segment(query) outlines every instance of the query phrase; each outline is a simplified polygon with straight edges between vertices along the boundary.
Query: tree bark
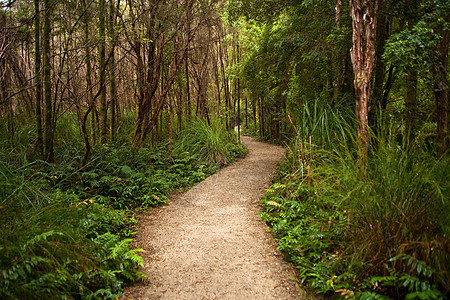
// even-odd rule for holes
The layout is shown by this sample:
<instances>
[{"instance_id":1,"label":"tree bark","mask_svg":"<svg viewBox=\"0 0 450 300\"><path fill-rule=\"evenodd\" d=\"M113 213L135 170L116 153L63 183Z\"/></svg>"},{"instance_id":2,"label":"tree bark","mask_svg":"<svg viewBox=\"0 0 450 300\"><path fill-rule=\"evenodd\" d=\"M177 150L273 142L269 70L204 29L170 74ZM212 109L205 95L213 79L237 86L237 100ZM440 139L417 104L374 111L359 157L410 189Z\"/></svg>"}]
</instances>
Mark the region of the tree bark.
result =
<instances>
[{"instance_id":1,"label":"tree bark","mask_svg":"<svg viewBox=\"0 0 450 300\"><path fill-rule=\"evenodd\" d=\"M335 20L337 28L340 28L341 26L341 12L342 0L338 0L336 1L335 10Z\"/></svg>"},{"instance_id":2,"label":"tree bark","mask_svg":"<svg viewBox=\"0 0 450 300\"><path fill-rule=\"evenodd\" d=\"M225 58L224 52L225 52L223 43L222 38L222 29L220 29L219 34L218 42L219 48L219 58L222 78L223 82L224 92L225 103L226 123L226 129L229 130L231 129L231 123L230 118L231 120L230 112L231 114L231 109L230 90L229 85L228 78L225 72L225 65L224 61L226 57Z\"/></svg>"},{"instance_id":3,"label":"tree bark","mask_svg":"<svg viewBox=\"0 0 450 300\"><path fill-rule=\"evenodd\" d=\"M240 122L241 115L240 108L240 103L241 99L240 94L241 90L240 85L240 81L239 74L237 74L237 118L238 136L238 140L240 143L240 129L241 127ZM236 61L238 66L239 66L240 60L240 50L238 37L237 36L236 53Z\"/></svg>"},{"instance_id":4,"label":"tree bark","mask_svg":"<svg viewBox=\"0 0 450 300\"><path fill-rule=\"evenodd\" d=\"M40 33L41 29L40 4L39 0L34 0L35 8L35 21L34 19L35 27L35 56L34 54L35 62L35 81L36 85L35 90L36 90L35 99L36 105L35 103L37 134L37 139L36 148L40 158L43 159L44 157L44 145L43 136L42 117L41 100L42 96L41 91L42 87L41 80L41 56Z\"/></svg>"},{"instance_id":5,"label":"tree bark","mask_svg":"<svg viewBox=\"0 0 450 300\"><path fill-rule=\"evenodd\" d=\"M152 116L150 120L143 129L142 133L139 139L135 141L134 146L137 148L141 148L144 146L147 135L152 131L157 123L159 115L162 109L165 102L165 99L173 84L175 80L180 67L185 58L188 41L187 39L184 44L181 56L179 57L175 54L179 52L178 51L177 45L175 42L175 48L172 63L171 69L169 73L163 89L157 98L156 104L152 113Z\"/></svg>"},{"instance_id":6,"label":"tree bark","mask_svg":"<svg viewBox=\"0 0 450 300\"><path fill-rule=\"evenodd\" d=\"M115 31L114 29L116 12L115 11L114 1L110 0L109 3L109 11L108 28L108 32L110 40L110 50L112 53L110 57L109 65L109 69L110 95L110 105L111 109L110 126L110 140L113 141L115 137L117 114L116 110L117 106L116 75L115 51L116 41ZM119 0L118 5L121 1Z\"/></svg>"},{"instance_id":7,"label":"tree bark","mask_svg":"<svg viewBox=\"0 0 450 300\"><path fill-rule=\"evenodd\" d=\"M185 37L188 41L187 46L185 52L186 52L185 57L185 68L186 90L186 107L188 119L190 122L191 118L191 97L190 93L189 60L189 54L190 40L189 42L190 36L190 24L192 4L193 4L192 0L186 0L185 2L186 16L186 24L185 29L186 27Z\"/></svg>"},{"instance_id":8,"label":"tree bark","mask_svg":"<svg viewBox=\"0 0 450 300\"><path fill-rule=\"evenodd\" d=\"M106 75L105 62L106 58L105 51L105 5L106 5L105 0L99 0L98 15L98 33L99 37L98 52L99 76L100 80L99 84L100 92L99 102L100 106L100 134L102 143L107 143L107 113L106 90Z\"/></svg>"},{"instance_id":9,"label":"tree bark","mask_svg":"<svg viewBox=\"0 0 450 300\"><path fill-rule=\"evenodd\" d=\"M85 135L85 130L87 134L87 127L86 123L90 113L91 113L91 142L95 144L96 138L96 125L95 118L93 110L95 105L92 87L91 72L92 72L91 61L90 49L89 26L89 12L85 10L83 18L84 44L85 61L86 67L86 72L85 76L86 80L86 100L88 108L83 117L81 126L84 138L85 146L85 151L83 161L85 163L87 162L90 152L91 147L89 139L89 136ZM82 4L87 10L86 0L83 0ZM81 108L77 108L77 112L79 109L81 113Z\"/></svg>"},{"instance_id":10,"label":"tree bark","mask_svg":"<svg viewBox=\"0 0 450 300\"><path fill-rule=\"evenodd\" d=\"M371 81L375 58L375 32L377 5L377 0L350 0L350 9L352 20L353 37L352 35L353 46L351 50L351 57L354 74L354 84L356 100L356 112L358 125L357 128L358 136L357 140L358 144L358 168L365 171L367 169L368 159L369 138L368 117L368 105L370 97L371 87Z\"/></svg>"},{"instance_id":11,"label":"tree bark","mask_svg":"<svg viewBox=\"0 0 450 300\"><path fill-rule=\"evenodd\" d=\"M409 145L413 142L415 134L417 121L417 93L418 73L416 67L408 66L406 70L407 74L406 79L405 111L405 137L406 145ZM419 0L406 0L407 18L407 25L409 30L412 30L418 19L418 14Z\"/></svg>"},{"instance_id":12,"label":"tree bark","mask_svg":"<svg viewBox=\"0 0 450 300\"><path fill-rule=\"evenodd\" d=\"M45 109L44 132L44 145L45 157L46 161L50 162L54 162L54 153L53 142L54 138L53 117L52 89L51 78L51 68L50 64L51 52L50 44L51 26L51 17L53 9L53 4L51 0L44 0L44 11L45 9L43 32L43 75L44 95Z\"/></svg>"},{"instance_id":13,"label":"tree bark","mask_svg":"<svg viewBox=\"0 0 450 300\"><path fill-rule=\"evenodd\" d=\"M369 126L375 130L377 129L378 125L378 117L380 112L383 95L383 91L386 67L382 57L388 35L388 23L389 21L386 13L384 0L379 2L377 21L376 28L376 40L375 49L376 53L374 71L374 75L373 90L370 104L369 117Z\"/></svg>"}]
</instances>

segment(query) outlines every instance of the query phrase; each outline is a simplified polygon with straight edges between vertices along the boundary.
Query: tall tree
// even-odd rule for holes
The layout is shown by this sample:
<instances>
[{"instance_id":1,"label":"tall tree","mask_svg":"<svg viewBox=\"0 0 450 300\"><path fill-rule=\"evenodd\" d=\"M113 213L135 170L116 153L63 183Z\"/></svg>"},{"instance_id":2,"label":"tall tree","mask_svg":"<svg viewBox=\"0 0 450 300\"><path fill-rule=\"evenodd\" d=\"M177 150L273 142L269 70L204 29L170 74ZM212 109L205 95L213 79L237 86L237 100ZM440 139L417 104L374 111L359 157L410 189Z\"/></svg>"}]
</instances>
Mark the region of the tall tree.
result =
<instances>
[{"instance_id":1,"label":"tall tree","mask_svg":"<svg viewBox=\"0 0 450 300\"><path fill-rule=\"evenodd\" d=\"M99 102L100 106L100 130L101 140L104 144L107 140L107 111L106 88L106 57L105 50L106 46L105 37L105 9L106 11L105 4L106 6L105 0L99 0L98 7L98 40L99 38L98 47L98 53L99 75L100 80L99 84L100 92L100 98Z\"/></svg>"},{"instance_id":2,"label":"tall tree","mask_svg":"<svg viewBox=\"0 0 450 300\"><path fill-rule=\"evenodd\" d=\"M40 6L40 0L34 0L35 12L35 18L34 22L35 26L35 52L34 56L35 62L35 83L36 87L35 98L36 123L37 129L37 140L36 147L40 157L44 158L43 130L42 125L42 117L41 100L42 96L41 91L42 87L41 80L41 43L40 33L41 29Z\"/></svg>"},{"instance_id":3,"label":"tall tree","mask_svg":"<svg viewBox=\"0 0 450 300\"><path fill-rule=\"evenodd\" d=\"M86 97L87 109L85 113L81 122L82 131L85 144L84 162L86 162L89 156L91 146L90 145L89 137L87 131L87 121L90 114L91 114L91 138L94 143L96 139L95 120L93 109L95 109L95 99L93 94L91 74L92 69L91 64L91 50L90 52L91 45L89 25L90 13L89 6L86 5L86 0L82 0L82 4L85 10L84 10L82 18L83 26L84 59L85 61L86 75L85 73L86 87Z\"/></svg>"},{"instance_id":4,"label":"tall tree","mask_svg":"<svg viewBox=\"0 0 450 300\"><path fill-rule=\"evenodd\" d=\"M185 52L186 52L185 57L185 68L186 94L186 107L188 118L189 122L191 118L191 100L190 87L189 64L189 59L188 61L189 55L190 40L191 16L191 10L193 4L193 0L185 0L186 19L185 34L184 38L188 40L188 43Z\"/></svg>"},{"instance_id":5,"label":"tall tree","mask_svg":"<svg viewBox=\"0 0 450 300\"><path fill-rule=\"evenodd\" d=\"M356 100L356 111L358 126L358 161L360 169L366 169L367 165L369 142L368 113L369 107L368 107L371 91L371 83L375 57L375 31L377 7L377 0L350 0L350 11L352 19L352 24L353 34L352 39L353 45L350 53L354 72L354 84Z\"/></svg>"},{"instance_id":6,"label":"tall tree","mask_svg":"<svg viewBox=\"0 0 450 300\"><path fill-rule=\"evenodd\" d=\"M114 27L115 26L116 12L115 8L114 1L110 0L109 3L108 33L110 41L110 51L112 52L110 55L109 67L110 97L111 116L110 119L110 137L112 141L114 138L116 128L117 110L116 112L117 104L116 77L115 47L116 45L116 35ZM118 0L117 5L120 6L120 0Z\"/></svg>"},{"instance_id":7,"label":"tall tree","mask_svg":"<svg viewBox=\"0 0 450 300\"><path fill-rule=\"evenodd\" d=\"M45 159L49 162L54 162L54 137L53 114L52 92L51 71L51 63L50 65L51 53L50 43L51 35L51 19L55 3L51 0L44 0L44 9L45 13L44 15L43 38L43 77L44 93L45 111L44 134L44 141Z\"/></svg>"},{"instance_id":8,"label":"tall tree","mask_svg":"<svg viewBox=\"0 0 450 300\"><path fill-rule=\"evenodd\" d=\"M411 65L407 65L406 70L406 85L405 106L406 116L405 114L406 136L406 143L411 144L414 138L417 125L417 99L418 71L415 67ZM406 14L407 28L411 31L417 22L418 18L419 0L407 0L405 4L406 6L405 10Z\"/></svg>"},{"instance_id":9,"label":"tall tree","mask_svg":"<svg viewBox=\"0 0 450 300\"><path fill-rule=\"evenodd\" d=\"M377 127L377 118L380 112L383 97L386 68L383 58L384 49L385 47L389 32L389 23L391 22L391 18L388 14L388 8L385 0L379 0L377 21L376 28L376 34L375 49L376 53L375 60L374 73L373 90L369 105L372 108L369 112L369 124L375 131Z\"/></svg>"}]
</instances>

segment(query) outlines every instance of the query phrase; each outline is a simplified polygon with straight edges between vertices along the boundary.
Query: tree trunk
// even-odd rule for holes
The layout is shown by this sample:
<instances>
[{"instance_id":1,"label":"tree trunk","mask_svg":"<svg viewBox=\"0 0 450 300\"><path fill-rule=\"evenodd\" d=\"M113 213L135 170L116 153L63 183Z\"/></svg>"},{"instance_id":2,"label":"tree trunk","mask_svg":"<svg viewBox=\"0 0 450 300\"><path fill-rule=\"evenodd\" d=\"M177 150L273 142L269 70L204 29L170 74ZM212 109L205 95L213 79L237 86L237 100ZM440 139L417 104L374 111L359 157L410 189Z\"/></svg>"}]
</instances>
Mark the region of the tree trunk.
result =
<instances>
[{"instance_id":1,"label":"tree trunk","mask_svg":"<svg viewBox=\"0 0 450 300\"><path fill-rule=\"evenodd\" d=\"M168 125L168 137L169 151L169 155L172 159L173 153L173 130L172 125L173 113L173 109L171 104L169 102L169 108Z\"/></svg>"},{"instance_id":2,"label":"tree trunk","mask_svg":"<svg viewBox=\"0 0 450 300\"><path fill-rule=\"evenodd\" d=\"M91 147L89 137L85 135L85 130L87 132L87 126L86 124L90 113L91 116L91 142L95 144L96 138L96 124L93 110L95 105L92 87L91 72L92 71L91 64L90 46L89 29L89 15L88 11L85 11L83 18L84 44L84 48L86 69L85 79L86 77L86 100L88 108L83 117L81 126L84 138L85 146L85 151L83 161L85 163L87 162L90 152ZM87 10L86 0L83 0L82 4ZM81 108L77 108L81 113Z\"/></svg>"},{"instance_id":3,"label":"tree trunk","mask_svg":"<svg viewBox=\"0 0 450 300\"><path fill-rule=\"evenodd\" d=\"M413 142L415 134L417 119L417 92L418 74L417 69L409 65L406 70L407 74L406 79L405 111L405 139L408 146ZM418 19L418 9L419 5L418 0L406 0L406 7L407 25L409 30L412 30Z\"/></svg>"},{"instance_id":4,"label":"tree trunk","mask_svg":"<svg viewBox=\"0 0 450 300\"><path fill-rule=\"evenodd\" d=\"M222 40L222 32L220 31L219 35L220 35L218 40L219 46L219 56L221 72L223 82L225 103L226 125L226 129L229 130L231 129L230 115L231 105L230 94L229 87L228 78L225 72L225 64L224 62L225 58L224 51L224 46Z\"/></svg>"},{"instance_id":5,"label":"tree trunk","mask_svg":"<svg viewBox=\"0 0 450 300\"><path fill-rule=\"evenodd\" d=\"M37 141L36 148L40 158L43 159L44 157L44 149L43 134L42 121L41 98L42 98L41 91L42 86L41 81L41 57L40 32L41 28L40 7L40 0L34 0L35 8L35 64L35 73L36 93L35 97L36 107L36 115L37 137Z\"/></svg>"},{"instance_id":6,"label":"tree trunk","mask_svg":"<svg viewBox=\"0 0 450 300\"><path fill-rule=\"evenodd\" d=\"M265 115L263 102L264 100L264 95L262 91L259 98L259 111L260 129L260 136L261 138L265 138L266 134L265 127Z\"/></svg>"},{"instance_id":7,"label":"tree trunk","mask_svg":"<svg viewBox=\"0 0 450 300\"><path fill-rule=\"evenodd\" d=\"M155 105L151 117L148 122L146 122L142 129L140 136L137 136L135 130L135 134L133 137L133 144L135 148L140 148L144 146L147 135L153 130L158 121L158 118L161 112L165 102L165 99L173 85L181 65L185 61L187 47L189 43L191 37L190 36L185 40L182 48L178 48L179 46L176 38L174 44L173 58L171 64L171 68L165 83L163 88L161 85L161 92L155 99ZM157 48L159 48L156 60L158 62L156 65L158 72L154 72L159 75L162 62L162 48L164 44L164 33L160 37L160 43ZM156 83L155 88L151 95L155 95L155 92L158 85ZM148 113L146 119L151 115L147 112ZM176 54L181 52L181 56ZM138 110L141 111L141 106Z\"/></svg>"},{"instance_id":8,"label":"tree trunk","mask_svg":"<svg viewBox=\"0 0 450 300\"><path fill-rule=\"evenodd\" d=\"M105 84L106 80L106 76L105 60L106 62L105 53L105 4L106 6L105 0L99 0L98 14L98 33L99 37L98 50L99 78L100 78L99 86L100 90L100 98L99 102L100 106L100 134L102 143L107 143L107 113L106 90L106 86Z\"/></svg>"},{"instance_id":9,"label":"tree trunk","mask_svg":"<svg viewBox=\"0 0 450 300\"><path fill-rule=\"evenodd\" d=\"M241 102L240 95L240 81L239 74L237 74L237 118L238 138L238 142L240 142L240 126L241 128L240 121L241 116L240 107L240 100ZM239 66L240 60L240 52L239 41L237 41L236 48L236 61L238 66Z\"/></svg>"},{"instance_id":10,"label":"tree trunk","mask_svg":"<svg viewBox=\"0 0 450 300\"><path fill-rule=\"evenodd\" d=\"M193 2L191 1L193 0L186 0L185 2L186 16L186 24L185 29L186 27L185 38L188 40L186 49L185 50L186 54L185 55L185 68L186 88L186 107L188 119L190 122L191 118L191 100L190 89L189 68L189 58L190 36L190 16Z\"/></svg>"},{"instance_id":11,"label":"tree trunk","mask_svg":"<svg viewBox=\"0 0 450 300\"><path fill-rule=\"evenodd\" d=\"M257 122L256 108L257 102L256 104L257 100L253 100L255 101L252 101L252 105L253 119L254 125L256 128Z\"/></svg>"},{"instance_id":12,"label":"tree trunk","mask_svg":"<svg viewBox=\"0 0 450 300\"><path fill-rule=\"evenodd\" d=\"M354 84L356 100L356 111L358 126L358 168L363 171L367 170L369 141L368 118L368 106L371 89L371 81L375 57L375 29L377 5L377 0L350 0L350 9L352 20L353 38L352 36L353 45L351 52L351 57L354 74Z\"/></svg>"},{"instance_id":13,"label":"tree trunk","mask_svg":"<svg viewBox=\"0 0 450 300\"><path fill-rule=\"evenodd\" d=\"M109 3L109 13L108 32L110 40L110 50L112 53L110 56L109 66L110 98L111 113L110 122L110 138L112 142L115 137L117 113L116 111L117 103L116 105L117 100L116 83L116 73L115 54L115 50L116 40L114 27L115 23L115 10L114 1L110 0Z\"/></svg>"},{"instance_id":14,"label":"tree trunk","mask_svg":"<svg viewBox=\"0 0 450 300\"><path fill-rule=\"evenodd\" d=\"M147 135L152 130L148 130L149 127L153 128L157 121L159 112L154 116L155 120L153 121L149 119L151 114L154 113L153 100L157 99L156 94L159 84L161 69L163 58L163 50L165 37L162 33L156 42L157 46L152 45L149 50L147 60L153 64L147 68L147 76L141 75L144 82L142 89L143 91L143 96L138 105L138 115L133 136L133 145L138 148L140 148L144 145ZM143 68L142 62L138 64L138 70ZM138 72L143 74L143 70L139 71Z\"/></svg>"},{"instance_id":15,"label":"tree trunk","mask_svg":"<svg viewBox=\"0 0 450 300\"><path fill-rule=\"evenodd\" d=\"M383 90L383 94L381 99L380 106L382 111L385 111L387 107L387 104L388 96L394 82L394 67L395 66L391 65L388 72L388 77L384 86Z\"/></svg>"},{"instance_id":16,"label":"tree trunk","mask_svg":"<svg viewBox=\"0 0 450 300\"><path fill-rule=\"evenodd\" d=\"M188 56L186 56L185 59L185 68L186 86L186 110L189 122L191 119L191 102L190 87L189 72L189 68L188 64L189 64L188 60ZM186 51L188 52L188 48Z\"/></svg>"},{"instance_id":17,"label":"tree trunk","mask_svg":"<svg viewBox=\"0 0 450 300\"><path fill-rule=\"evenodd\" d=\"M176 110L177 118L177 123L178 131L181 131L183 126L183 101L182 88L180 84L179 86L179 90L177 93L176 100L177 98L177 112Z\"/></svg>"},{"instance_id":18,"label":"tree trunk","mask_svg":"<svg viewBox=\"0 0 450 300\"><path fill-rule=\"evenodd\" d=\"M389 20L386 14L384 1L380 1L379 6L376 28L376 40L375 49L376 53L374 71L374 76L373 91L370 104L371 108L369 112L369 123L372 129L376 130L378 126L377 121L381 107L381 104L383 96L383 90L385 75L386 67L382 57L388 35L388 24Z\"/></svg>"},{"instance_id":19,"label":"tree trunk","mask_svg":"<svg viewBox=\"0 0 450 300\"><path fill-rule=\"evenodd\" d=\"M248 97L245 97L245 127L247 130L248 126Z\"/></svg>"},{"instance_id":20,"label":"tree trunk","mask_svg":"<svg viewBox=\"0 0 450 300\"><path fill-rule=\"evenodd\" d=\"M341 12L342 0L338 0L336 1L335 10L335 18L336 26L337 28L341 28Z\"/></svg>"},{"instance_id":21,"label":"tree trunk","mask_svg":"<svg viewBox=\"0 0 450 300\"><path fill-rule=\"evenodd\" d=\"M44 145L45 157L46 161L50 162L54 162L54 151L53 144L54 136L53 119L53 115L51 75L51 68L50 64L51 54L50 43L51 27L50 23L53 9L53 3L51 3L51 0L44 0L44 11L45 9L43 32L43 74L44 96L45 107L44 140Z\"/></svg>"}]
</instances>

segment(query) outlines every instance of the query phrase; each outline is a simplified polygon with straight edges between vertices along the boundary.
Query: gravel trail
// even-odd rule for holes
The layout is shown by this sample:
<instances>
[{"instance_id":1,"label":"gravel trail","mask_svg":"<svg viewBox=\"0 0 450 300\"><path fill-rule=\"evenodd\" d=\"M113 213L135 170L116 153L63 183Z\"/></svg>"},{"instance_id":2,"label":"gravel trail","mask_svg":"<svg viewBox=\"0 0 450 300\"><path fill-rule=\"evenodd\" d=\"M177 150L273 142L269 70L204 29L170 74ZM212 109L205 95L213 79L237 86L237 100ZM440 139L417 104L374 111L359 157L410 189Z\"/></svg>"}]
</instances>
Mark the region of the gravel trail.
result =
<instances>
[{"instance_id":1,"label":"gravel trail","mask_svg":"<svg viewBox=\"0 0 450 300\"><path fill-rule=\"evenodd\" d=\"M276 249L276 245L266 226L259 216L260 211L259 200L265 188L269 187L276 165L284 154L283 148L259 142L249 137L241 137L250 151L246 157L214 174L185 193L171 197L170 204L153 210L141 218L140 229L137 238L137 245L149 252L144 253L144 272L150 276L150 281L127 289L122 299L299 299L307 297L291 278L295 274Z\"/></svg>"}]
</instances>

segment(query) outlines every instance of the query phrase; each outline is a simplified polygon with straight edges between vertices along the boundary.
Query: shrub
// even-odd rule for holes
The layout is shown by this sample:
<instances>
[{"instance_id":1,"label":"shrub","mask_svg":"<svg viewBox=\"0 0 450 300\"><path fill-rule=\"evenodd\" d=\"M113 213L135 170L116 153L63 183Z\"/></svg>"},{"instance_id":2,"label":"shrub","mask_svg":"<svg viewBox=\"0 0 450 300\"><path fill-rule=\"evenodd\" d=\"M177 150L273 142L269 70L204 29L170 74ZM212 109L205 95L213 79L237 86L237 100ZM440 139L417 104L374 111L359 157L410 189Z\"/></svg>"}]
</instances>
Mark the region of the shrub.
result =
<instances>
[{"instance_id":1,"label":"shrub","mask_svg":"<svg viewBox=\"0 0 450 300\"><path fill-rule=\"evenodd\" d=\"M225 127L219 119L213 119L210 124L204 120L197 118L180 133L177 141L175 150L178 152L182 151L186 151L190 153L195 154L198 160L203 160L213 164L225 165L233 161L237 157L245 155L245 148L236 142L236 137L234 132L228 132Z\"/></svg>"},{"instance_id":2,"label":"shrub","mask_svg":"<svg viewBox=\"0 0 450 300\"><path fill-rule=\"evenodd\" d=\"M420 147L403 149L389 126L378 129L378 136L373 136L367 175L358 171L355 150L355 137L345 124L340 130L329 135L339 135L343 138L327 140L327 149L309 145L305 140L304 132L300 132L288 152L288 158L280 169L277 181L266 193L263 203L265 210L262 217L271 227L279 243L279 247L299 270L299 279L318 292L330 294L337 293L346 297L354 296L364 299L381 298L386 297L432 299L444 298L449 293L450 269L449 246L450 220L449 185L449 160L447 156L439 159Z\"/></svg>"},{"instance_id":3,"label":"shrub","mask_svg":"<svg viewBox=\"0 0 450 300\"><path fill-rule=\"evenodd\" d=\"M78 196L72 193L57 191L49 192L44 182L29 182L30 178L23 176L24 172L17 174L3 164L1 177L0 191L2 196L0 230L1 243L0 248L2 255L0 259L0 297L13 299L22 298L36 299L49 298L92 298L98 296L113 297L118 295L125 280L130 280L139 275L136 270L136 266L142 263L142 258L136 254L140 249L131 250L130 239L123 239L131 233L125 228L136 222L124 214L86 200L82 201Z\"/></svg>"}]
</instances>

